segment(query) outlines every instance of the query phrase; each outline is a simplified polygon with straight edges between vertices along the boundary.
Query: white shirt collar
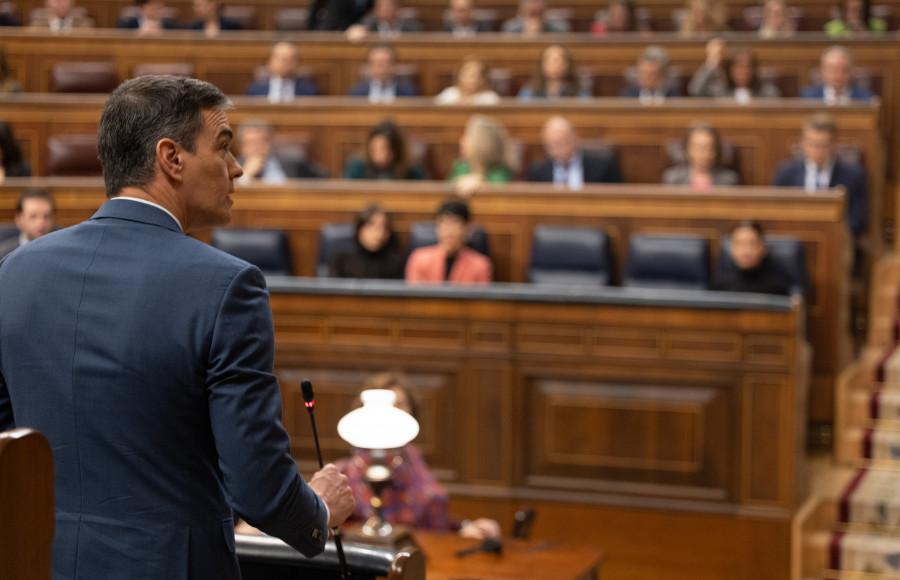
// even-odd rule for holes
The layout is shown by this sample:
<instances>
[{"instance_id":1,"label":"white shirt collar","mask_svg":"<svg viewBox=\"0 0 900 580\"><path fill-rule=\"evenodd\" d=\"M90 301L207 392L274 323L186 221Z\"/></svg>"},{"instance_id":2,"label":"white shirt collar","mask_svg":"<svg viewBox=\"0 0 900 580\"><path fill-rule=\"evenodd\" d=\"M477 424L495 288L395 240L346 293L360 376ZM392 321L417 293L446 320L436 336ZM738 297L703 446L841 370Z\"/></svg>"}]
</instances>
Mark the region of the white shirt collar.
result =
<instances>
[{"instance_id":1,"label":"white shirt collar","mask_svg":"<svg viewBox=\"0 0 900 580\"><path fill-rule=\"evenodd\" d=\"M160 205L156 203L143 199L133 197L125 196L117 196L110 199L118 199L134 201L155 207L163 211L173 219L176 223L181 231L183 232L183 227L179 220L175 216L171 211Z\"/></svg>"}]
</instances>

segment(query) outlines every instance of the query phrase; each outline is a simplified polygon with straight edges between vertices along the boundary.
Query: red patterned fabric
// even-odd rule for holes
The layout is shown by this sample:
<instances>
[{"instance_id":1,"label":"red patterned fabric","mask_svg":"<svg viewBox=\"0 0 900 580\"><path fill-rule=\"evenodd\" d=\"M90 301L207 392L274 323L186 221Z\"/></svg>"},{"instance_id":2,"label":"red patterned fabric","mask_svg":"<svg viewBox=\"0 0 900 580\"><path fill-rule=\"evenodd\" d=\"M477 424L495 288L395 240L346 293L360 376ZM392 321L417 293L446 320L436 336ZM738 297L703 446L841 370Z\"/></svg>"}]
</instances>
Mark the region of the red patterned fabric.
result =
<instances>
[{"instance_id":1,"label":"red patterned fabric","mask_svg":"<svg viewBox=\"0 0 900 580\"><path fill-rule=\"evenodd\" d=\"M405 524L417 529L448 531L458 529L459 524L450 519L448 512L448 499L447 492L430 471L419 449L413 443L396 452L389 452L386 461L394 473L394 480L382 493L385 520L393 525ZM374 515L374 509L371 505L372 490L365 478L366 469L371 465L371 451L360 451L340 467L347 477L357 503L356 509L351 519L363 521Z\"/></svg>"}]
</instances>

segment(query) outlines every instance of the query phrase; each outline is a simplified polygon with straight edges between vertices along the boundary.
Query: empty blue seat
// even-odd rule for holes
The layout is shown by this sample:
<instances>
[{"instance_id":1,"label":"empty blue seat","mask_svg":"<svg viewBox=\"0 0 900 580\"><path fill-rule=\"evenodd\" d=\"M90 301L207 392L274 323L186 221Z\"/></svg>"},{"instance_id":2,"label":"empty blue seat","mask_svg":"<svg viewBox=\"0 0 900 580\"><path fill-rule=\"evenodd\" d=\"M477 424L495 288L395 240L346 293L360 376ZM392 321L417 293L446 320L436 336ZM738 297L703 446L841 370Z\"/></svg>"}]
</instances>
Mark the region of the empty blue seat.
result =
<instances>
[{"instance_id":1,"label":"empty blue seat","mask_svg":"<svg viewBox=\"0 0 900 580\"><path fill-rule=\"evenodd\" d=\"M412 224L409 241L409 249L410 253L416 249L437 244L437 236L434 221L420 221ZM488 239L486 231L479 225L473 224L470 230L469 238L467 244L470 248L486 256L490 257Z\"/></svg>"},{"instance_id":2,"label":"empty blue seat","mask_svg":"<svg viewBox=\"0 0 900 580\"><path fill-rule=\"evenodd\" d=\"M531 249L531 258L528 278L530 282L541 284L551 283L568 284L579 284L601 286L610 284L613 270L613 263L609 238L605 231L596 228L539 225L534 228Z\"/></svg>"},{"instance_id":3,"label":"empty blue seat","mask_svg":"<svg viewBox=\"0 0 900 580\"><path fill-rule=\"evenodd\" d=\"M286 234L282 230L262 229L215 229L212 234L212 245L228 253L244 260L256 266L266 275L292 275L293 269L290 248Z\"/></svg>"},{"instance_id":4,"label":"empty blue seat","mask_svg":"<svg viewBox=\"0 0 900 580\"><path fill-rule=\"evenodd\" d=\"M768 252L763 263L765 267L771 267L772 271L777 272L783 280L787 283L791 293L806 296L808 288L808 275L804 244L793 236L774 235L766 234L765 239ZM726 277L735 272L737 267L731 257L730 252L730 234L720 237L719 277Z\"/></svg>"},{"instance_id":5,"label":"empty blue seat","mask_svg":"<svg viewBox=\"0 0 900 580\"><path fill-rule=\"evenodd\" d=\"M354 223L329 223L324 225L320 231L319 242L319 248L317 262L317 277L328 277L330 264L333 256L342 251L351 251L354 245L356 234L356 229Z\"/></svg>"},{"instance_id":6,"label":"empty blue seat","mask_svg":"<svg viewBox=\"0 0 900 580\"><path fill-rule=\"evenodd\" d=\"M709 244L707 239L689 235L669 234L631 234L628 255L622 286L653 288L704 289L708 286L710 262Z\"/></svg>"}]
</instances>

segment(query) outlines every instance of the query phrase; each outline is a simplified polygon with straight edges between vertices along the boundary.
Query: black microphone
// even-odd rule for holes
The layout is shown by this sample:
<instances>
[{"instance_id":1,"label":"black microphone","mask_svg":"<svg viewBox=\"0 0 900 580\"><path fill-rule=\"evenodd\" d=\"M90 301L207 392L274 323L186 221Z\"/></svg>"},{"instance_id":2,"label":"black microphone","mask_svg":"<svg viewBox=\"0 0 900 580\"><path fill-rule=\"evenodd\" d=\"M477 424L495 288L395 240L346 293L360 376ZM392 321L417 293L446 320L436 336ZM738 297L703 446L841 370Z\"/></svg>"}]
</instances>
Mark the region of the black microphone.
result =
<instances>
[{"instance_id":1,"label":"black microphone","mask_svg":"<svg viewBox=\"0 0 900 580\"><path fill-rule=\"evenodd\" d=\"M307 379L303 379L301 383L301 389L303 398L310 417L318 461L320 469L324 467L316 426L314 415L314 394L311 382ZM350 577L342 544L342 539L340 530L337 526L331 529L333 534L336 550L339 560L342 580L350 580Z\"/></svg>"},{"instance_id":2,"label":"black microphone","mask_svg":"<svg viewBox=\"0 0 900 580\"><path fill-rule=\"evenodd\" d=\"M462 558L474 554L483 552L488 553L495 553L500 554L502 551L502 542L498 539L490 538L485 540L479 545L469 548L457 551L456 554L457 558Z\"/></svg>"}]
</instances>

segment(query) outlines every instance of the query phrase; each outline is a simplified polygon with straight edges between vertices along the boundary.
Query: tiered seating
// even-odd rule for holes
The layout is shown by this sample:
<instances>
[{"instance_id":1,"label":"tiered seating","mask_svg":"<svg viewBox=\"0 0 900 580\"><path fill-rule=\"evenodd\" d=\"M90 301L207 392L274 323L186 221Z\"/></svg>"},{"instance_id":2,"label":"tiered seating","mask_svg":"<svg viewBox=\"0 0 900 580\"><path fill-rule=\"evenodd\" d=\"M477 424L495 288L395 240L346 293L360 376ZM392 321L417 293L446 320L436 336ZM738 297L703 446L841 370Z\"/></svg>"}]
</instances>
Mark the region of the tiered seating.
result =
<instances>
[{"instance_id":1,"label":"tiered seating","mask_svg":"<svg viewBox=\"0 0 900 580\"><path fill-rule=\"evenodd\" d=\"M900 573L900 514L896 511L900 505L900 355L896 331L890 343L878 337L879 329L875 328L869 337L882 344L870 344L858 360L844 371L838 381L836 398L835 465L824 470L818 492L798 519L797 540L801 546L803 578L849 578L854 573L866 573L869 579L896 578ZM897 329L898 314L900 259L891 255L876 266L873 294L893 293L892 303L873 298L872 319L892 318Z\"/></svg>"}]
</instances>

